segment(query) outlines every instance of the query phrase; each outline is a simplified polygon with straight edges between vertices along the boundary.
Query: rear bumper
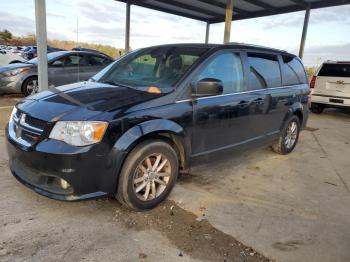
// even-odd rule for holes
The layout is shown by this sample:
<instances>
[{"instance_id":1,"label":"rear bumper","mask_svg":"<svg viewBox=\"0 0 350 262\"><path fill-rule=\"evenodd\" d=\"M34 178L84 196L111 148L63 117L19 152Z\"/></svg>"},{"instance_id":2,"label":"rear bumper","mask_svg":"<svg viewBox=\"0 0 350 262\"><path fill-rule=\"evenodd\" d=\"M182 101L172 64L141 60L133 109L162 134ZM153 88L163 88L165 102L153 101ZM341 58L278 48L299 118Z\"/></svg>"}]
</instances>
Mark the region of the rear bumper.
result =
<instances>
[{"instance_id":1,"label":"rear bumper","mask_svg":"<svg viewBox=\"0 0 350 262\"><path fill-rule=\"evenodd\" d=\"M103 154L99 145L81 148L73 147L58 141L48 139L41 142L33 148L24 148L11 139L6 129L6 144L9 157L9 163L10 169L15 178L22 183L36 192L47 197L59 200L74 201L101 197L115 194L116 189L117 179L120 165L115 156L114 150L109 150L107 154ZM60 184L62 180L68 183L69 186Z\"/></svg>"},{"instance_id":2,"label":"rear bumper","mask_svg":"<svg viewBox=\"0 0 350 262\"><path fill-rule=\"evenodd\" d=\"M338 107L345 108L350 107L350 99L349 97L337 96L332 96L316 94L313 94L311 97L311 102L314 103L318 104L322 104L329 107ZM330 99L342 100L344 102L342 103L335 103L330 101Z\"/></svg>"}]
</instances>

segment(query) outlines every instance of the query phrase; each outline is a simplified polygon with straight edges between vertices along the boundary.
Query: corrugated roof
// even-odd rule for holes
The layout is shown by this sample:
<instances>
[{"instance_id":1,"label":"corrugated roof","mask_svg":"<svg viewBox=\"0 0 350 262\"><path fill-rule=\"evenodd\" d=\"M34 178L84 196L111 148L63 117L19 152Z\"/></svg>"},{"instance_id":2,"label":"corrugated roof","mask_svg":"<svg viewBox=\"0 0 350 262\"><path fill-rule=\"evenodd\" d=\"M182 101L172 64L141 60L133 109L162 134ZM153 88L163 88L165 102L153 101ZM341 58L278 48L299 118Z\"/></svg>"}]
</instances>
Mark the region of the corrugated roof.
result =
<instances>
[{"instance_id":1,"label":"corrugated roof","mask_svg":"<svg viewBox=\"0 0 350 262\"><path fill-rule=\"evenodd\" d=\"M308 6L313 9L336 6L341 5L350 4L350 0L234 0L233 16L232 20L239 20L267 16L305 10ZM128 0L132 4L172 14L207 22L212 23L223 22L225 19L226 0ZM127 2L127 0L115 0L122 2Z\"/></svg>"}]
</instances>

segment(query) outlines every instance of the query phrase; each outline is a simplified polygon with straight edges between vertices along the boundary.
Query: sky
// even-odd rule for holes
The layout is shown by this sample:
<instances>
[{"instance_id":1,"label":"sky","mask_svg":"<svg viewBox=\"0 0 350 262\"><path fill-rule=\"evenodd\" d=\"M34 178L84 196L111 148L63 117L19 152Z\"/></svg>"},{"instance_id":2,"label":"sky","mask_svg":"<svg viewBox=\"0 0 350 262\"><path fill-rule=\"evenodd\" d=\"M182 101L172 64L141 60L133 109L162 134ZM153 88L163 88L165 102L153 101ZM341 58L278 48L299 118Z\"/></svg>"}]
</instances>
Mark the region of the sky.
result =
<instances>
[{"instance_id":1,"label":"sky","mask_svg":"<svg viewBox=\"0 0 350 262\"><path fill-rule=\"evenodd\" d=\"M92 1L80 0L46 0L48 39L70 40L100 44L106 44L121 48L124 47L125 11L125 4L117 1L109 0L96 0ZM324 60L350 60L350 5L319 9L311 11L310 21L304 58L304 63L308 66L319 65ZM204 42L206 24L203 22L131 5L131 34L130 45L132 49L160 44L173 43L193 43ZM231 42L237 42L261 45L285 50L297 54L299 48L305 11L286 14L238 21L233 21L231 32ZM0 30L8 29L15 35L35 34L35 26L34 19L35 15L34 0L0 0L1 4L0 15ZM224 23L218 23L210 25L210 43L222 43L223 39Z\"/></svg>"}]
</instances>

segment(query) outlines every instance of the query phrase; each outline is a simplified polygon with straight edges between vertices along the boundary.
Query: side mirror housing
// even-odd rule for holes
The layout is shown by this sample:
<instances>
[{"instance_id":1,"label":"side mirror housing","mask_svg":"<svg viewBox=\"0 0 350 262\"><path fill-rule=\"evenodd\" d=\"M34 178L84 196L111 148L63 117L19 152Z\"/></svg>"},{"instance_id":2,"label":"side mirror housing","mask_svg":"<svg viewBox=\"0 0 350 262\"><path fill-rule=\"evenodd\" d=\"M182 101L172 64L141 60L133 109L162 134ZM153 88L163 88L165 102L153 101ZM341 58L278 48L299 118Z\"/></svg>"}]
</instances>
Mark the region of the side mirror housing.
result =
<instances>
[{"instance_id":1,"label":"side mirror housing","mask_svg":"<svg viewBox=\"0 0 350 262\"><path fill-rule=\"evenodd\" d=\"M222 81L214 78L205 78L198 81L198 82L194 84L192 92L195 97L213 96L222 94L223 92L223 85Z\"/></svg>"}]
</instances>

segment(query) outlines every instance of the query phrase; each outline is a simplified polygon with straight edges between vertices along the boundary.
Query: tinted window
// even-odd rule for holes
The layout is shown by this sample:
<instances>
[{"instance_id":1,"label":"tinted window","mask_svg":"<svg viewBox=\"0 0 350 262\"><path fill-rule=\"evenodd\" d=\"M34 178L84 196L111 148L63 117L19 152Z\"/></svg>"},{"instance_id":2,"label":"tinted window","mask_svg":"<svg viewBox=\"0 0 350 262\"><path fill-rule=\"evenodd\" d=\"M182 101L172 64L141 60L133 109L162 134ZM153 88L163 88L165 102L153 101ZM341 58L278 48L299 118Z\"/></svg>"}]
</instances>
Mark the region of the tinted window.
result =
<instances>
[{"instance_id":1,"label":"tinted window","mask_svg":"<svg viewBox=\"0 0 350 262\"><path fill-rule=\"evenodd\" d=\"M300 61L295 57L291 56L282 56L283 62L283 85L294 85L303 84L307 83L307 79L306 74L304 70L304 68Z\"/></svg>"},{"instance_id":2,"label":"tinted window","mask_svg":"<svg viewBox=\"0 0 350 262\"><path fill-rule=\"evenodd\" d=\"M281 76L279 64L278 59L276 55L265 54L259 53L248 53L249 71L249 89L252 90L265 88L270 87L281 87Z\"/></svg>"},{"instance_id":3,"label":"tinted window","mask_svg":"<svg viewBox=\"0 0 350 262\"><path fill-rule=\"evenodd\" d=\"M318 76L338 77L350 77L350 64L323 64L323 65L319 72Z\"/></svg>"},{"instance_id":4,"label":"tinted window","mask_svg":"<svg viewBox=\"0 0 350 262\"><path fill-rule=\"evenodd\" d=\"M217 56L210 62L198 77L197 80L198 81L205 78L214 78L223 81L223 92L224 94L244 91L243 78L243 70L240 55L232 53L225 53Z\"/></svg>"},{"instance_id":5,"label":"tinted window","mask_svg":"<svg viewBox=\"0 0 350 262\"><path fill-rule=\"evenodd\" d=\"M52 65L57 66L58 66L77 67L78 65L83 66L81 65L85 65L85 63L84 59L82 55L74 55L76 54L72 55L64 56L54 61L53 61Z\"/></svg>"},{"instance_id":6,"label":"tinted window","mask_svg":"<svg viewBox=\"0 0 350 262\"><path fill-rule=\"evenodd\" d=\"M89 67L90 66L101 66L108 65L110 62L110 60L106 58L99 56L91 55L87 55L87 59Z\"/></svg>"}]
</instances>

